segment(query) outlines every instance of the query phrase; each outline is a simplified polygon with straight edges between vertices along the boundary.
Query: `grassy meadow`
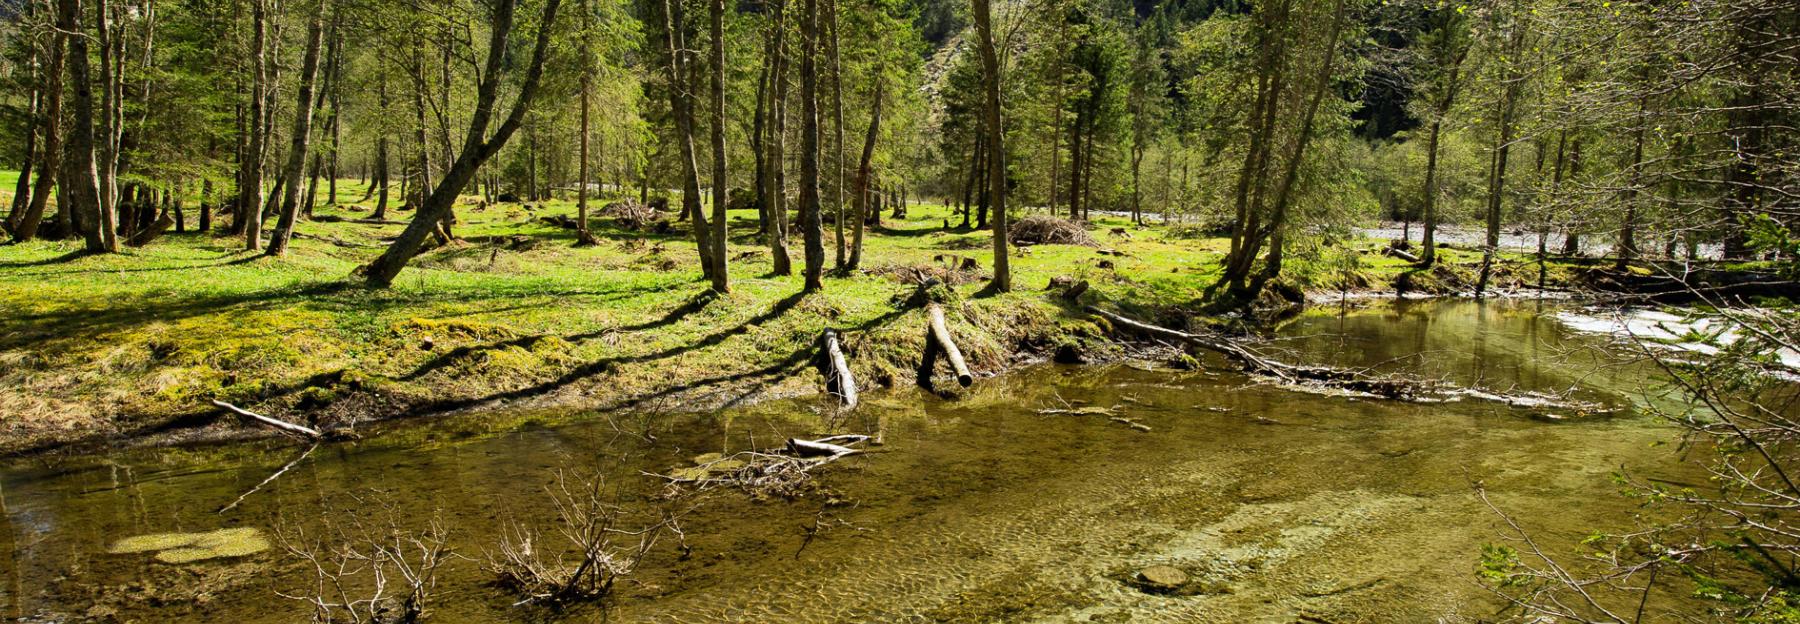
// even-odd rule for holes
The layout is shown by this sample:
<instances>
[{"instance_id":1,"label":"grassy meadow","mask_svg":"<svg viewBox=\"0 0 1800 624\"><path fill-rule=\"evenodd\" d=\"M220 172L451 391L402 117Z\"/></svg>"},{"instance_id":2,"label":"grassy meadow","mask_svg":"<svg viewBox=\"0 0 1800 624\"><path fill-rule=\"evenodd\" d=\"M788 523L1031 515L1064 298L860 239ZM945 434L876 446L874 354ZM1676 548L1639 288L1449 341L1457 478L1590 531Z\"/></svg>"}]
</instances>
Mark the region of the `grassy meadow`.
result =
<instances>
[{"instance_id":1,"label":"grassy meadow","mask_svg":"<svg viewBox=\"0 0 1800 624\"><path fill-rule=\"evenodd\" d=\"M1191 305L1216 276L1227 242L1105 216L1088 227L1100 246L1044 245L1014 250L1014 293L980 296L992 255L989 233L942 227L951 211L943 205L912 205L906 219L887 218L868 234L862 271L827 277L824 292L801 297L799 239L790 246L796 276L772 277L768 248L758 243L754 211L731 212L731 294L709 295L684 223L663 235L624 230L602 215L591 221L600 246L576 247L574 233L542 218L575 213L572 200L481 206L469 197L458 210L457 241L419 256L389 290L368 290L351 274L404 226L366 222L369 201L318 209L319 220L302 222L287 256L275 258L246 253L239 238L192 232L168 234L147 246L112 255L80 255L75 241L44 241L0 246L0 424L1 450L18 452L170 432L234 431L238 426L208 404L215 399L296 421L339 427L384 418L521 404L621 408L707 407L819 390L819 377L808 369L818 335L827 327L843 330L858 380L865 389L909 383L923 342L924 313L904 304L916 272L942 266L944 253L973 258L982 266L944 293L953 332L977 372L999 372L1015 362L1052 353L1065 344L1099 344L1105 329L1079 310L1082 304L1105 300L1150 316ZM1377 240L1343 243L1339 260L1302 265L1298 284L1311 290L1384 289L1408 270L1403 262L1376 253ZM1076 303L1045 292L1051 278L1087 279L1092 289ZM364 187L352 179L340 184L340 201L358 200ZM1474 253L1448 249L1452 262L1471 263ZM827 223L828 270L834 246Z\"/></svg>"}]
</instances>

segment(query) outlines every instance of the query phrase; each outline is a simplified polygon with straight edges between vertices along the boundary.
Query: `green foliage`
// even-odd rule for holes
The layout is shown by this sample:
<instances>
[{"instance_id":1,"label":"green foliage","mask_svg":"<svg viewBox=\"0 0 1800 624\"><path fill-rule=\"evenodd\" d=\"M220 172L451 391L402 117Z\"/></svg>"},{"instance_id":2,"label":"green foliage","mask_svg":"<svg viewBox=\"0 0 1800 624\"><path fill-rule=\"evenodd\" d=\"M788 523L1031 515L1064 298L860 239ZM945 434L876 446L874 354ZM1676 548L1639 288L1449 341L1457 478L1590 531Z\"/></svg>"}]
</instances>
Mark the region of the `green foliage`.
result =
<instances>
[{"instance_id":1,"label":"green foliage","mask_svg":"<svg viewBox=\"0 0 1800 624\"><path fill-rule=\"evenodd\" d=\"M1510 546L1489 543L1483 545L1477 575L1485 584L1500 589L1512 589L1529 585L1533 578L1522 572L1522 565L1518 551Z\"/></svg>"}]
</instances>

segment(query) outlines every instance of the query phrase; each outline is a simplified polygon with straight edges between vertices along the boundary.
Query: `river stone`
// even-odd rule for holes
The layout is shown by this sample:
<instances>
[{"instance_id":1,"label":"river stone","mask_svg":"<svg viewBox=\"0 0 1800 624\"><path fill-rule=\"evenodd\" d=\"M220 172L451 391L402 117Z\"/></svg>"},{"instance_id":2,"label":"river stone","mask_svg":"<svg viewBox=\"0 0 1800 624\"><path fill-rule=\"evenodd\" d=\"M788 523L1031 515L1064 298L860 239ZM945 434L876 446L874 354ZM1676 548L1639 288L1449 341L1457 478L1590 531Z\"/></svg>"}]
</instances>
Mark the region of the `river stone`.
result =
<instances>
[{"instance_id":1,"label":"river stone","mask_svg":"<svg viewBox=\"0 0 1800 624\"><path fill-rule=\"evenodd\" d=\"M1153 565L1140 570L1137 575L1137 579L1147 591L1171 591L1179 588L1188 582L1188 575L1180 569L1166 565Z\"/></svg>"}]
</instances>

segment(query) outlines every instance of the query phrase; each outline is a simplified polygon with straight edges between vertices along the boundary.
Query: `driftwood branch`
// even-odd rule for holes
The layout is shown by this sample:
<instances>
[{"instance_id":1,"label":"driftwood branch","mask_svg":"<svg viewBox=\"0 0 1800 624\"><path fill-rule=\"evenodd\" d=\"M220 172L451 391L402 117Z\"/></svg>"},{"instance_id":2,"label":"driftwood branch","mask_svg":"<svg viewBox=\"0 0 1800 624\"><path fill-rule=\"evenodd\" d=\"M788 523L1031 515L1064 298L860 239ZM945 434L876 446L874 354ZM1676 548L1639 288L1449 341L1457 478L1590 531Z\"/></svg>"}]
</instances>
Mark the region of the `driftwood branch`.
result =
<instances>
[{"instance_id":1,"label":"driftwood branch","mask_svg":"<svg viewBox=\"0 0 1800 624\"><path fill-rule=\"evenodd\" d=\"M927 304L928 323L925 349L918 374L921 385L930 387L930 380L937 359L941 356L947 359L955 373L958 383L963 387L972 386L973 379L960 350L955 344L948 329L941 306L935 303Z\"/></svg>"},{"instance_id":2,"label":"driftwood branch","mask_svg":"<svg viewBox=\"0 0 1800 624\"><path fill-rule=\"evenodd\" d=\"M840 335L836 330L826 329L820 340L823 351L820 355L819 368L826 381L827 391L838 398L844 408L854 408L858 402L858 392L856 383L847 363L847 359L841 346Z\"/></svg>"},{"instance_id":3,"label":"driftwood branch","mask_svg":"<svg viewBox=\"0 0 1800 624\"><path fill-rule=\"evenodd\" d=\"M857 453L856 449L851 448L837 444L816 440L803 440L791 437L787 442L788 451L799 457L831 457L842 456Z\"/></svg>"},{"instance_id":4,"label":"driftwood branch","mask_svg":"<svg viewBox=\"0 0 1800 624\"><path fill-rule=\"evenodd\" d=\"M1115 326L1142 334L1184 343L1222 354L1251 374L1265 376L1289 385L1329 389L1409 402L1447 402L1470 398L1496 402L1515 407L1541 409L1563 409L1586 413L1603 413L1610 410L1600 404L1566 399L1543 393L1506 394L1473 388L1464 388L1441 382L1431 382L1392 377L1378 377L1361 372L1330 367L1300 366L1277 361L1223 337L1186 332L1144 323L1094 306L1087 306L1090 312L1107 320Z\"/></svg>"},{"instance_id":5,"label":"driftwood branch","mask_svg":"<svg viewBox=\"0 0 1800 624\"><path fill-rule=\"evenodd\" d=\"M283 432L314 440L322 439L324 435L318 430L308 427L257 414L222 401L213 400L211 404L271 427Z\"/></svg>"}]
</instances>

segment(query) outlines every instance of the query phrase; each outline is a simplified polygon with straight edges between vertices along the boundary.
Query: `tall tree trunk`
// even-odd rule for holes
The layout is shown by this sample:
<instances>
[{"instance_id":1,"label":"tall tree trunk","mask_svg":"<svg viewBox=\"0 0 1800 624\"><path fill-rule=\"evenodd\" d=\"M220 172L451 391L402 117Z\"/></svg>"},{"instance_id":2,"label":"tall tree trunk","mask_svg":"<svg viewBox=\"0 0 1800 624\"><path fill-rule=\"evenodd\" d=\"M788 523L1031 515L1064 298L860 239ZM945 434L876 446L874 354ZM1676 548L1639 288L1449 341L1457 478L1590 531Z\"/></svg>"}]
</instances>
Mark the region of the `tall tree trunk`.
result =
<instances>
[{"instance_id":1,"label":"tall tree trunk","mask_svg":"<svg viewBox=\"0 0 1800 624\"><path fill-rule=\"evenodd\" d=\"M1620 272L1627 271L1631 262L1641 253L1636 238L1638 204L1642 193L1645 139L1649 120L1647 114L1647 102L1649 95L1639 95L1638 109L1635 121L1634 142L1631 164L1629 168L1629 182L1625 192L1625 212L1621 228L1614 270Z\"/></svg>"},{"instance_id":2,"label":"tall tree trunk","mask_svg":"<svg viewBox=\"0 0 1800 624\"><path fill-rule=\"evenodd\" d=\"M1583 140L1578 131L1576 135L1572 140L1568 160L1568 170L1567 179L1572 180L1580 176L1583 164ZM1580 223L1570 224L1565 235L1564 245L1561 253L1565 256L1578 256L1581 252L1580 234L1578 230Z\"/></svg>"},{"instance_id":3,"label":"tall tree trunk","mask_svg":"<svg viewBox=\"0 0 1800 624\"><path fill-rule=\"evenodd\" d=\"M68 73L71 89L72 113L67 144L64 151L58 209L69 214L74 227L84 238L88 252L109 252L100 232L99 213L99 192L95 159L94 112L95 102L90 67L88 41L80 20L80 0L58 0L57 29L66 35Z\"/></svg>"},{"instance_id":4,"label":"tall tree trunk","mask_svg":"<svg viewBox=\"0 0 1800 624\"><path fill-rule=\"evenodd\" d=\"M390 190L390 137L384 128L377 137L377 150L374 177L369 190L373 191L378 184L379 194L372 218L378 220L385 218L388 206ZM378 81L378 101L381 110L387 110L391 102L386 88L387 84L385 75Z\"/></svg>"},{"instance_id":5,"label":"tall tree trunk","mask_svg":"<svg viewBox=\"0 0 1800 624\"><path fill-rule=\"evenodd\" d=\"M804 290L809 292L822 289L822 277L824 261L820 191L820 138L818 96L819 0L804 0L803 8L801 68L802 132L800 215L804 255Z\"/></svg>"},{"instance_id":6,"label":"tall tree trunk","mask_svg":"<svg viewBox=\"0 0 1800 624\"><path fill-rule=\"evenodd\" d=\"M1246 124L1249 142L1244 162L1237 179L1234 202L1235 212L1230 250L1225 260L1225 271L1213 288L1228 284L1232 293L1243 293L1247 287L1246 280L1259 249L1254 244L1259 229L1265 188L1276 118L1285 84L1285 74L1281 60L1285 55L1284 21L1292 2L1275 2L1257 8L1259 51L1257 66L1257 95Z\"/></svg>"},{"instance_id":7,"label":"tall tree trunk","mask_svg":"<svg viewBox=\"0 0 1800 624\"><path fill-rule=\"evenodd\" d=\"M1070 129L1070 146L1071 160L1070 164L1069 203L1071 220L1080 220L1082 212L1081 199L1083 195L1081 170L1083 170L1083 136L1082 127L1086 118L1085 106L1077 110L1075 119Z\"/></svg>"},{"instance_id":8,"label":"tall tree trunk","mask_svg":"<svg viewBox=\"0 0 1800 624\"><path fill-rule=\"evenodd\" d=\"M38 160L37 178L24 212L12 229L14 239L22 242L35 239L47 208L50 192L58 184L58 169L61 165L63 133L61 115L63 96L63 79L66 36L60 28L61 20L58 14L59 30L49 38L45 52L46 62L43 68L43 110L39 124L44 136L43 147Z\"/></svg>"},{"instance_id":9,"label":"tall tree trunk","mask_svg":"<svg viewBox=\"0 0 1800 624\"><path fill-rule=\"evenodd\" d=\"M831 30L830 49L833 101L833 158L835 177L835 188L833 199L836 217L835 222L835 236L836 250L834 266L841 271L846 268L847 258L846 225L844 129L843 124L843 80L840 47L838 0L827 0L829 21L828 26Z\"/></svg>"},{"instance_id":10,"label":"tall tree trunk","mask_svg":"<svg viewBox=\"0 0 1800 624\"><path fill-rule=\"evenodd\" d=\"M1008 218L1006 204L1006 152L1004 146L1004 129L1001 116L1000 81L1000 69L991 20L990 0L972 0L975 24L978 37L977 47L983 72L985 98L984 117L986 121L989 158L988 167L994 214L993 244L994 248L994 275L990 288L996 292L1011 291L1010 269L1007 248Z\"/></svg>"},{"instance_id":11,"label":"tall tree trunk","mask_svg":"<svg viewBox=\"0 0 1800 624\"><path fill-rule=\"evenodd\" d=\"M590 152L593 62L589 39L592 26L592 10L584 0L581 7L583 36L581 48L582 65L580 83L580 99L577 201L576 246L592 246L598 243L590 231L588 204L591 158Z\"/></svg>"},{"instance_id":12,"label":"tall tree trunk","mask_svg":"<svg viewBox=\"0 0 1800 624\"><path fill-rule=\"evenodd\" d=\"M418 211L414 219L382 255L361 270L372 287L387 287L447 214L461 192L485 162L501 149L516 131L537 94L560 0L547 0L528 69L510 113L490 137L487 130L493 114L517 0L498 0L492 12L491 34L485 68L480 81L465 143L458 157Z\"/></svg>"},{"instance_id":13,"label":"tall tree trunk","mask_svg":"<svg viewBox=\"0 0 1800 624\"><path fill-rule=\"evenodd\" d=\"M754 191L758 213L758 237L767 237L770 228L769 207L769 173L767 161L767 134L769 126L769 92L775 57L773 32L767 34L768 42L765 46L765 52L758 73L756 96L752 125L751 144L754 161Z\"/></svg>"},{"instance_id":14,"label":"tall tree trunk","mask_svg":"<svg viewBox=\"0 0 1800 624\"><path fill-rule=\"evenodd\" d=\"M1498 253L1507 163L1513 137L1515 112L1525 74L1520 66L1519 54L1523 51L1526 28L1523 23L1515 23L1509 36L1508 51L1506 55L1507 70L1497 122L1498 132L1490 170L1486 214L1486 236L1483 258L1476 284L1476 297L1484 297Z\"/></svg>"},{"instance_id":15,"label":"tall tree trunk","mask_svg":"<svg viewBox=\"0 0 1800 624\"><path fill-rule=\"evenodd\" d=\"M854 190L856 204L854 238L845 267L846 271L853 271L859 267L862 254L865 226L871 214L869 204L871 189L872 161L879 133L886 80L882 75L882 67L878 64L875 71L876 83L871 105L871 116L857 170L856 183ZM871 212L878 218L881 210L878 208Z\"/></svg>"},{"instance_id":16,"label":"tall tree trunk","mask_svg":"<svg viewBox=\"0 0 1800 624\"><path fill-rule=\"evenodd\" d=\"M1420 266L1429 267L1435 263L1436 257L1435 231L1438 218L1437 205L1438 188L1436 175L1438 166L1442 125L1441 110L1439 116L1432 119L1427 146L1427 163L1423 191L1423 214L1421 248L1419 259Z\"/></svg>"},{"instance_id":17,"label":"tall tree trunk","mask_svg":"<svg viewBox=\"0 0 1800 624\"><path fill-rule=\"evenodd\" d=\"M1285 235L1288 212L1300 169L1313 133L1317 112L1326 94L1331 91L1331 76L1338 55L1338 49L1348 12L1347 0L1337 0L1330 33L1319 71L1312 86L1313 90L1300 126L1293 151L1286 164L1286 169L1279 187L1268 225L1269 252L1263 269L1246 295L1255 296L1268 281L1277 277L1282 269L1285 247Z\"/></svg>"},{"instance_id":18,"label":"tall tree trunk","mask_svg":"<svg viewBox=\"0 0 1800 624\"><path fill-rule=\"evenodd\" d=\"M977 126L977 130L973 136L970 154L970 164L961 199L962 228L967 229L972 227L972 218L975 202L978 198L980 181L984 180L982 174L985 170L984 163L984 154L986 147L986 140Z\"/></svg>"},{"instance_id":19,"label":"tall tree trunk","mask_svg":"<svg viewBox=\"0 0 1800 624\"><path fill-rule=\"evenodd\" d=\"M41 111L45 79L36 69L35 54L31 59L33 67L33 87L29 99L29 104L24 131L25 144L21 164L15 185L12 201L2 229L10 235L16 231L29 203L33 167L38 157L38 148L37 137L42 115Z\"/></svg>"},{"instance_id":20,"label":"tall tree trunk","mask_svg":"<svg viewBox=\"0 0 1800 624\"><path fill-rule=\"evenodd\" d=\"M709 238L712 245L712 290L723 294L730 291L727 260L727 214L729 195L727 184L727 161L725 131L725 107L724 86L726 70L724 24L725 0L711 0L710 9L711 69L711 97L712 119L711 127L712 163L712 232Z\"/></svg>"},{"instance_id":21,"label":"tall tree trunk","mask_svg":"<svg viewBox=\"0 0 1800 624\"><path fill-rule=\"evenodd\" d=\"M789 230L786 185L786 126L788 94L787 72L788 60L786 36L787 28L786 18L789 5L786 0L775 0L772 50L775 57L773 65L773 84L770 95L770 135L766 165L770 169L769 202L767 209L771 219L769 237L772 260L772 274L778 276L791 275L792 271L787 242Z\"/></svg>"},{"instance_id":22,"label":"tall tree trunk","mask_svg":"<svg viewBox=\"0 0 1800 624\"><path fill-rule=\"evenodd\" d=\"M112 7L107 0L94 0L95 30L100 48L100 78L101 84L99 142L95 150L97 182L99 236L106 251L114 252L118 251L119 193L117 174L120 155L120 140L122 108L122 74L121 70L123 37L122 28L112 17Z\"/></svg>"},{"instance_id":23,"label":"tall tree trunk","mask_svg":"<svg viewBox=\"0 0 1800 624\"><path fill-rule=\"evenodd\" d=\"M266 55L268 25L266 0L249 0L252 7L252 40L250 53L252 66L251 101L249 116L248 143L240 164L240 185L238 202L239 218L246 240L246 250L259 251L262 245L262 217L261 212L263 175L262 166L267 134L262 127L270 97L269 80Z\"/></svg>"},{"instance_id":24,"label":"tall tree trunk","mask_svg":"<svg viewBox=\"0 0 1800 624\"><path fill-rule=\"evenodd\" d=\"M694 143L694 107L689 67L685 58L687 52L683 14L683 0L662 0L664 33L669 61L671 107L676 122L682 169L682 211L693 218L693 230L703 276L711 281L715 269L706 218L700 202L701 188Z\"/></svg>"},{"instance_id":25,"label":"tall tree trunk","mask_svg":"<svg viewBox=\"0 0 1800 624\"><path fill-rule=\"evenodd\" d=\"M314 89L318 71L320 50L323 37L324 15L327 9L327 0L321 0L308 24L306 51L303 58L287 164L282 178L288 181L284 194L277 224L266 251L266 255L279 256L285 253L299 210L299 184L309 152L315 101ZM315 192L315 188L309 184L308 193Z\"/></svg>"},{"instance_id":26,"label":"tall tree trunk","mask_svg":"<svg viewBox=\"0 0 1800 624\"><path fill-rule=\"evenodd\" d=\"M329 98L330 112L328 127L330 138L327 179L328 183L327 205L334 207L338 205L338 188L337 183L340 173L340 133L343 51L343 40L340 17L334 11L334 24L332 28L332 59L329 70L330 74L330 93Z\"/></svg>"},{"instance_id":27,"label":"tall tree trunk","mask_svg":"<svg viewBox=\"0 0 1800 624\"><path fill-rule=\"evenodd\" d=\"M201 233L210 233L213 225L214 191L212 179L208 178L203 180L200 202L200 211L197 231Z\"/></svg>"}]
</instances>

